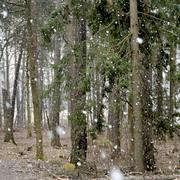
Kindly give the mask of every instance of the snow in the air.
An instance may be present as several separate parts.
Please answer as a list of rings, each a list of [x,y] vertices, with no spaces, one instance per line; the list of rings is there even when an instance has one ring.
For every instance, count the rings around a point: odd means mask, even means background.
[[[81,162],[77,162],[77,166],[81,166]]]
[[[107,156],[105,151],[103,150],[102,149],[100,155],[102,159],[106,159],[106,155]]]
[[[53,137],[53,132],[52,131],[48,131],[47,134],[47,135],[50,141],[51,140],[52,140],[54,136]]]
[[[57,126],[56,129],[57,134],[61,136],[66,134],[65,128],[60,126]]]
[[[112,127],[112,125],[108,125],[108,128],[111,129]]]
[[[6,101],[6,106],[8,109],[11,108],[11,104],[10,103]]]
[[[1,15],[4,17],[2,18],[6,18],[8,16],[8,12],[9,11],[5,10],[1,12]]]
[[[142,44],[143,43],[143,39],[139,37],[137,37],[136,41],[138,44]]]
[[[113,167],[110,172],[110,174],[111,180],[123,180],[124,179],[124,175],[123,174],[118,167]]]

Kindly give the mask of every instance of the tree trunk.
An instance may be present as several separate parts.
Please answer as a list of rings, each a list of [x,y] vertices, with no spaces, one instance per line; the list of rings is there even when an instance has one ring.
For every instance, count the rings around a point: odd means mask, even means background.
[[[3,101],[4,117],[4,134],[5,132],[4,142],[9,142],[10,140],[14,140],[13,137],[13,130],[10,130],[13,128],[12,125],[11,119],[12,120],[11,116],[12,108],[10,99],[8,91],[6,89],[2,89]]]
[[[87,142],[86,121],[86,116],[83,112],[84,109],[85,111],[86,94],[86,90],[84,86],[86,75],[86,30],[85,7],[85,2],[81,0],[80,3],[76,2],[76,4],[77,8],[81,3],[81,7],[79,10],[78,15],[76,11],[74,14],[74,18],[76,27],[75,28],[75,57],[73,67],[73,82],[72,87],[71,112],[70,116],[71,122],[71,140],[72,144],[71,157],[71,162],[75,164],[76,166],[78,161],[83,162],[86,160],[87,146]]]
[[[23,55],[23,59],[22,70],[23,68],[21,83],[21,91],[20,95],[21,93],[20,104],[20,128],[22,128],[26,126],[25,121],[25,97],[24,99],[25,95],[25,87],[26,89],[25,82],[25,76],[26,72],[25,65],[26,58],[24,53]]]
[[[176,46],[174,42],[171,49],[170,65],[170,90],[169,105],[170,103],[169,110],[169,116],[170,122],[173,126],[175,120],[174,116],[174,112],[176,101],[176,83],[175,79],[176,65]]]
[[[36,1],[34,0],[26,0],[27,10],[27,20],[28,40],[28,46],[27,53],[29,65],[30,78],[32,95],[33,106],[34,114],[34,119],[36,138],[36,159],[44,159],[43,150],[43,146],[42,127],[42,121],[41,106],[40,102],[41,102],[39,89],[38,80],[38,72],[37,53],[37,26],[36,28],[37,23],[36,18],[37,18],[36,5]]]
[[[161,134],[162,136],[161,132],[162,133],[161,129],[160,129],[163,122],[163,49],[161,44],[159,50],[161,52],[157,52],[156,64],[157,74],[157,83],[156,81],[157,85],[156,87],[157,99],[157,114],[156,118],[157,130],[157,134]]]
[[[23,50],[23,43],[22,41],[20,52],[18,59],[18,60],[15,71],[15,76],[13,88],[12,99],[11,107],[10,122],[6,124],[10,125],[8,126],[10,127],[7,127],[9,131],[5,131],[8,133],[7,136],[5,132],[5,135],[4,142],[9,142],[11,139],[13,143],[16,144],[14,139],[13,132],[13,123],[14,119],[15,103],[17,90],[18,80],[20,67],[22,58]]]
[[[138,13],[137,8],[137,0],[130,0],[130,23],[131,27],[130,27],[132,35],[131,43],[132,55],[132,85],[133,101],[133,105],[134,125],[134,154],[135,166],[135,170],[138,171],[143,172],[144,170],[143,143],[143,127],[142,120],[141,107],[142,109],[141,102],[141,59],[139,50],[139,46],[137,42],[137,40],[139,32]]]
[[[61,146],[60,139],[60,134],[58,134],[57,129],[57,128],[59,125],[59,120],[60,104],[61,104],[60,101],[60,79],[58,69],[55,69],[54,72],[54,84],[52,102],[52,117],[51,128],[53,132],[53,137],[51,143],[52,146],[55,147],[59,147]],[[54,49],[55,57],[55,64],[56,64],[60,61],[61,55],[60,40],[60,36],[56,35],[55,38],[55,51]]]
[[[128,139],[129,137],[129,154],[132,166],[131,166],[133,169],[134,159],[134,126],[133,128],[134,124],[133,110],[132,103],[132,89],[130,88],[129,98],[127,99],[129,99],[128,110],[128,123],[129,135]]]
[[[144,131],[143,135],[144,145],[144,165],[146,170],[151,171],[155,169],[155,164],[154,149],[152,137],[152,124],[153,120],[152,103],[152,98],[151,100],[152,94],[152,66],[150,60],[150,58],[146,56],[146,61],[143,61],[143,67],[142,92],[143,96],[142,101],[142,107],[143,125]],[[148,43],[148,41],[144,43]]]
[[[0,131],[2,128],[3,116],[2,111],[3,107],[2,106],[2,101],[3,103],[2,98],[2,92],[0,90]],[[1,82],[0,81],[0,83],[1,83]]]
[[[8,46],[6,46],[6,52],[5,50],[6,54],[6,71],[5,75],[6,81],[6,88],[8,92],[9,96],[10,95],[10,91],[9,93],[10,88],[9,75],[9,53]],[[8,33],[9,33],[7,30],[5,34],[6,38],[8,38]]]
[[[16,107],[17,113],[15,119],[15,123],[16,121],[17,128],[21,128],[22,126],[20,112],[20,88],[18,83],[17,87],[16,102]]]
[[[117,89],[118,87],[114,85],[114,86],[111,93],[110,91],[110,95],[109,97],[110,99],[108,119],[108,124],[112,126],[109,129],[109,139],[112,143],[113,149],[112,158],[114,159],[118,157],[119,157],[121,151],[120,148],[120,139],[121,141],[120,129],[122,117],[122,106],[120,98],[120,94]]]
[[[27,138],[33,137],[32,136],[32,127],[31,116],[30,101],[30,85],[29,70],[29,64],[27,60],[26,65],[26,103],[27,119]]]

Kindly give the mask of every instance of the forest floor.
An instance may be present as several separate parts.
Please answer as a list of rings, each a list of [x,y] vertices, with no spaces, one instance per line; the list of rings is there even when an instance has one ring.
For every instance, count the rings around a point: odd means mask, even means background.
[[[85,180],[86,179],[93,180],[97,179],[102,180],[106,180],[110,179],[108,174],[108,170],[110,166],[108,157],[103,159],[104,163],[103,163],[97,159],[101,156],[97,154],[94,156],[88,158],[91,159],[91,163],[89,163],[89,169],[86,165],[86,169],[82,169],[81,172],[83,171],[83,176],[80,176],[81,173],[76,171],[68,171],[63,168],[65,164],[69,162],[70,150],[70,139],[68,134],[61,138],[61,142],[62,146],[60,149],[55,149],[50,146],[50,141],[48,138],[48,131],[44,130],[44,147],[45,161],[35,161],[35,137],[27,139],[25,131],[16,131],[14,134],[16,141],[18,145],[16,146],[11,143],[4,143],[3,140],[4,135],[0,129],[0,180],[51,180],[55,179],[56,180],[79,179]],[[158,155],[156,156],[157,160],[157,166],[160,166],[159,170],[156,175],[148,174],[138,174],[130,173],[126,173],[126,170],[122,170],[125,175],[126,175],[124,179],[135,179],[139,180],[143,179],[156,180],[156,179],[163,180],[180,180],[180,172],[179,166],[180,157],[179,155],[180,149],[177,138],[175,144],[173,140],[168,143],[162,142],[158,142]],[[93,169],[93,165],[96,163],[97,167]],[[126,165],[122,165],[122,168],[128,164],[126,161]],[[94,178],[98,174],[99,178]]]

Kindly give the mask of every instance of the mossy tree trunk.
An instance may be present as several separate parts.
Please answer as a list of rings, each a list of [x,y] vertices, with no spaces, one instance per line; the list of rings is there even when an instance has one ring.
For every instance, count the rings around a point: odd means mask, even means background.
[[[57,67],[54,71],[54,85],[52,99],[52,117],[51,128],[53,133],[53,137],[51,143],[52,146],[55,147],[59,147],[61,146],[60,139],[60,134],[58,134],[57,129],[57,128],[59,125],[59,120],[60,104],[60,94],[61,96],[60,90],[60,86],[61,86],[60,82],[60,78],[58,70],[58,68]],[[58,35],[56,35],[54,40],[55,44],[54,47],[55,47],[54,51],[55,55],[55,62],[53,63],[57,64],[60,60],[61,56],[60,40],[60,36]]]
[[[163,120],[163,50],[161,47],[160,51],[161,51],[158,58],[157,59],[157,66],[156,64],[157,70],[157,119],[159,127],[160,125],[160,124]]]
[[[143,172],[144,170],[144,158],[143,153],[144,155],[143,148],[143,130],[141,107],[142,109],[141,99],[141,58],[139,50],[139,43],[138,45],[137,40],[139,33],[139,26],[138,17],[137,4],[137,0],[130,0],[130,28],[132,36],[131,40],[132,60],[132,81],[133,105],[134,127],[134,152],[135,170],[138,171]]]
[[[155,165],[154,146],[152,137],[153,129],[152,131],[153,124],[152,97],[152,53],[150,43],[150,35],[149,30],[145,24],[145,26],[141,24],[141,28],[139,33],[141,38],[142,37],[144,42],[143,43],[140,47],[141,52],[142,56],[142,77],[141,75],[142,83],[142,99],[141,97],[142,103],[142,111],[143,129],[143,133],[144,153],[144,166],[145,170],[149,171],[153,171],[155,169]],[[145,6],[144,11],[148,13],[149,12],[149,8],[147,8],[147,5],[151,4],[151,0],[144,0],[144,4]],[[145,21],[145,19],[142,19],[141,22]],[[148,51],[144,51],[145,48]],[[144,18],[146,17],[141,17]]]
[[[28,40],[27,59],[29,63],[30,80],[31,84],[32,97],[34,114],[34,119],[36,138],[36,159],[44,159],[43,150],[43,146],[42,127],[42,121],[41,104],[41,99],[39,90],[38,77],[38,72],[37,53],[37,18],[36,1],[34,0],[26,0],[27,16],[27,20]]]
[[[10,104],[11,113],[10,114],[10,119],[8,123],[5,125],[9,125],[5,128],[9,130],[5,132],[4,142],[8,142],[12,140],[12,141],[16,146],[16,143],[14,139],[13,130],[14,113],[15,109],[15,104],[17,92],[18,80],[19,76],[19,72],[22,58],[23,52],[23,48],[24,40],[21,44],[20,51],[18,59],[15,70],[15,77],[13,87],[12,98],[12,102]]]
[[[144,61],[142,69],[143,69],[142,87],[142,91],[143,97],[141,100],[142,100],[142,107],[143,125],[143,133],[144,151],[144,164],[145,170],[151,171],[155,169],[155,165],[154,148],[152,137],[153,116],[152,107],[152,66],[151,61],[150,63],[151,58],[146,55],[146,61]],[[148,44],[148,39],[147,42]]]
[[[3,101],[4,117],[4,130],[5,134],[4,138],[4,142],[11,142],[9,141],[13,139],[13,130],[11,130],[13,127],[13,125],[11,121],[12,120],[11,116],[12,108],[10,99],[8,91],[6,89],[2,89]]]
[[[26,103],[27,119],[27,138],[33,137],[32,136],[32,127],[31,116],[30,101],[30,84],[29,69],[29,64],[27,60],[26,65]]]
[[[86,88],[85,84],[86,76],[86,28],[85,7],[85,2],[82,0],[80,0],[74,3],[76,8],[81,7],[78,12],[74,12],[75,30],[75,57],[73,67],[73,81],[71,95],[72,95],[71,104],[71,111],[70,115],[71,123],[71,139],[72,143],[71,158],[71,162],[75,164],[76,166],[78,161],[83,162],[86,160],[87,146],[86,117],[86,115],[82,112],[85,110],[86,96]]]
[[[109,139],[112,143],[113,150],[112,155],[112,157],[113,159],[118,157],[120,155],[121,151],[120,143],[121,139],[121,135],[120,131],[122,116],[122,103],[120,97],[121,96],[118,89],[119,87],[118,88],[115,84],[113,88],[112,87],[112,92],[110,92],[109,98],[109,111],[108,116],[109,134]]]
[[[173,43],[171,49],[171,51],[170,56],[171,54],[170,61],[170,74],[169,72],[170,79],[169,77],[170,81],[170,93],[169,102],[170,100],[169,105],[169,114],[170,124],[174,124],[175,118],[174,114],[175,114],[176,97],[176,76],[175,78],[176,72],[176,45],[177,44]]]

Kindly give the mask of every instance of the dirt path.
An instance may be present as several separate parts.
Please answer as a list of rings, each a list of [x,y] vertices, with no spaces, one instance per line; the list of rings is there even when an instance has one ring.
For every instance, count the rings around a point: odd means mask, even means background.
[[[0,150],[0,180],[38,180],[49,180],[53,178],[48,177],[46,173],[41,169],[40,168],[40,163],[34,160],[35,150],[34,145],[35,143],[33,138],[27,140],[25,135],[25,133],[16,132],[15,135],[18,146],[16,146],[11,143],[4,143],[2,137],[3,137],[1,132],[0,137],[0,145],[1,143]],[[28,151],[28,147],[32,147],[30,151]]]
[[[68,135],[60,139],[63,146],[61,149],[54,149],[50,146],[50,142],[47,136],[47,131],[44,131],[44,147],[45,161],[35,161],[35,138],[27,139],[25,132],[15,132],[15,138],[18,145],[17,147],[11,143],[4,143],[3,140],[4,135],[0,130],[0,180],[64,180],[68,178],[61,178],[68,175],[63,169],[63,165],[69,161],[69,156],[70,152],[69,141]],[[147,180],[145,179],[152,180],[180,180],[180,175],[171,175],[167,176],[163,175],[156,175],[152,176],[130,176],[123,179],[126,180]],[[110,180],[107,175],[106,178],[99,178],[96,180]],[[90,178],[85,178],[81,180],[93,180]],[[74,180],[78,180],[78,178],[73,178]]]

